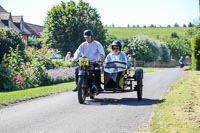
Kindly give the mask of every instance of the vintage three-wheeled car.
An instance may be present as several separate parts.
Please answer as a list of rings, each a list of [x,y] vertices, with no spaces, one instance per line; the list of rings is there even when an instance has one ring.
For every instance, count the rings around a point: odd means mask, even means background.
[[[94,99],[96,95],[97,95],[103,92],[99,92],[95,76],[95,71],[98,70],[102,70],[103,72],[104,82],[102,83],[103,89],[104,87],[104,92],[109,91],[115,92],[118,91],[131,91],[129,92],[135,91],[137,92],[137,96],[138,100],[142,100],[143,84],[143,69],[141,68],[137,68],[133,70],[135,72],[131,72],[131,71],[130,67],[128,70],[126,62],[117,61],[105,63],[102,68],[97,65],[94,65],[98,62],[94,62],[90,61],[86,58],[80,58],[79,61],[79,66],[78,83],[77,88],[78,86],[78,99],[79,103],[83,104],[85,102],[86,98],[86,97],[90,97],[90,99]]]

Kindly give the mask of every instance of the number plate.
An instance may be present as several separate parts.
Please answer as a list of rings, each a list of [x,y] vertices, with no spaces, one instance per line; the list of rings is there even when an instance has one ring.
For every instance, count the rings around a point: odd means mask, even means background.
[[[89,66],[89,59],[87,58],[79,58],[79,63],[78,61],[79,66]]]

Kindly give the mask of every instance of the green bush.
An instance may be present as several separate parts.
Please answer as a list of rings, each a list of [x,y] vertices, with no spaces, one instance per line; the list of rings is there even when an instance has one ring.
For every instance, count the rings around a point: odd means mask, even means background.
[[[61,59],[54,59],[56,60],[52,60],[52,66],[53,68],[57,68],[70,67],[74,67],[78,65],[76,64],[69,60],[70,61],[65,61]]]
[[[0,51],[1,49],[0,56],[0,64],[5,53],[8,53],[10,49],[10,47],[14,49],[16,49],[18,45],[18,48],[20,51],[20,53],[19,53],[22,57],[23,59],[25,55],[24,51],[25,47],[25,46],[19,33],[14,30],[7,28],[0,28]]]
[[[51,58],[51,57],[48,53],[47,55],[47,50],[39,49],[41,50],[36,50],[36,48],[32,47],[28,47],[25,51],[27,59],[26,57],[26,61],[28,62],[32,62],[36,57],[38,61],[45,66],[46,69],[51,69],[53,68],[53,64]]]
[[[151,39],[145,36],[137,36],[127,41],[126,42],[124,46],[127,51],[126,52],[126,53],[131,55],[135,57],[133,58],[136,58],[136,60],[141,60],[149,62],[152,61],[163,61],[167,62],[171,60],[170,55],[169,49],[168,48],[165,44],[160,42],[156,40]]]
[[[200,36],[193,36],[191,41],[192,49],[192,68],[196,70],[200,70]]]
[[[18,46],[16,49],[10,48],[10,49],[9,53],[5,54],[0,65],[0,87],[1,87],[0,89],[5,91],[6,90],[12,90],[21,89],[25,87],[24,84],[25,80],[25,76],[23,72],[23,63],[22,65],[23,60],[21,56],[19,54],[20,51],[18,50]]]
[[[171,55],[172,58],[176,60],[180,60],[178,59],[182,56],[191,56],[191,45],[187,38],[181,37],[179,38],[170,38],[166,39],[166,44],[170,51]]]
[[[42,47],[40,42],[39,39],[34,36],[30,36],[29,39],[28,46],[34,47],[38,49],[40,49]]]
[[[28,57],[29,61],[25,62],[20,54],[19,55],[20,52],[17,47],[16,49],[10,48],[10,49],[9,53],[4,55],[2,62],[0,65],[0,90],[3,91],[7,91],[23,89],[44,85],[48,85],[51,84],[51,80],[47,73],[46,74],[46,69],[44,65],[45,64],[42,57],[39,54],[35,53],[35,57],[30,59]]]

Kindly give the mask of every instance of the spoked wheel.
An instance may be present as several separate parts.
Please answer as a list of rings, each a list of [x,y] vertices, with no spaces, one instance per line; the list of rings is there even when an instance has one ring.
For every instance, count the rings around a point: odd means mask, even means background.
[[[142,96],[143,88],[142,78],[138,81],[137,82],[137,96],[138,100],[142,100]]]
[[[80,104],[83,104],[85,102],[86,98],[85,89],[82,87],[83,81],[84,80],[83,77],[79,77],[78,80],[78,100]]]
[[[90,95],[90,99],[94,99],[94,95]]]
[[[95,97],[95,93],[97,93],[97,88],[98,90],[97,85],[95,82],[93,82],[91,87],[89,97],[90,95],[90,99],[94,99]]]

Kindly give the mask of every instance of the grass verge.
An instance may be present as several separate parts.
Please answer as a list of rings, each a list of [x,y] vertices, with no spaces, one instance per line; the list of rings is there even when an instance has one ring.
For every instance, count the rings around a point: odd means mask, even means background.
[[[142,68],[144,73],[155,72],[155,71],[164,69],[166,68],[158,68],[144,67],[140,67]],[[133,68],[132,67],[130,73],[133,74],[135,73],[135,69]]]
[[[32,88],[24,90],[20,90],[12,92],[0,92],[0,106],[6,106],[15,103],[28,100],[39,97],[47,96],[53,94],[70,90],[74,87],[75,83],[73,82],[67,82],[69,83],[65,83],[49,86],[40,87],[36,88]]]
[[[198,71],[184,71],[184,76],[175,83],[161,99],[162,102],[153,106],[153,113],[154,111],[150,125],[150,131],[154,133],[199,133],[200,131],[200,78],[200,72]]]
[[[150,68],[146,67],[148,68],[143,68],[144,73],[152,72],[156,72],[154,71],[165,69],[163,68],[152,68],[148,67]]]

